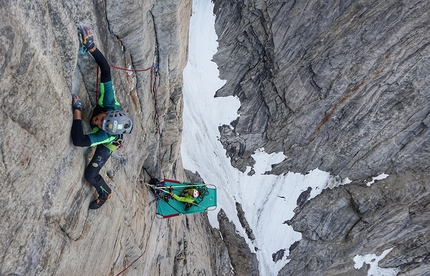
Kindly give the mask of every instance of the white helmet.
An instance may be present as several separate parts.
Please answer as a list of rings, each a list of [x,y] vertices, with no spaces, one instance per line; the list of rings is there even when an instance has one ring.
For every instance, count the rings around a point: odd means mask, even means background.
[[[193,191],[193,197],[196,198],[198,197],[200,193],[195,189]]]

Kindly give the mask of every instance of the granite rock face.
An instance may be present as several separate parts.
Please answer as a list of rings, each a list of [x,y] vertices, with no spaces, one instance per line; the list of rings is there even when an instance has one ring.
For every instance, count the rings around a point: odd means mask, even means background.
[[[0,275],[70,275],[71,271],[83,275],[116,275],[129,265],[126,275],[258,275],[257,259],[222,211],[219,216],[220,230],[210,228],[206,215],[196,215],[168,220],[155,220],[151,193],[144,184],[150,177],[201,180],[197,174],[183,171],[180,154],[182,119],[182,72],[187,60],[188,29],[192,0],[112,1],[85,1],[21,0],[0,2],[0,172],[3,177],[0,216]],[[306,193],[298,200],[294,218],[284,218],[304,238],[286,251],[272,252],[273,262],[289,257],[290,262],[280,271],[279,275],[365,275],[368,268],[354,269],[353,256],[392,250],[378,265],[383,268],[398,268],[400,275],[426,275],[429,270],[429,145],[428,141],[429,109],[429,4],[425,1],[303,1],[215,0],[216,25],[220,46],[214,58],[226,83],[216,96],[237,95],[241,101],[240,117],[229,126],[220,127],[220,138],[234,166],[243,171],[255,161],[250,157],[258,147],[268,152],[285,152],[286,160],[274,166],[271,173],[280,174],[292,171],[306,173],[315,167],[354,180],[350,185],[327,190],[309,201]],[[84,120],[88,121],[97,96],[97,68],[90,55],[80,53],[76,27],[82,21],[95,32],[96,43],[111,64],[124,68],[145,69],[152,67],[155,48],[159,53],[159,73],[152,70],[136,73],[111,69],[119,103],[134,121],[133,134],[126,137],[125,149],[115,152],[101,172],[113,191],[113,198],[98,211],[88,211],[88,203],[94,199],[95,191],[83,178],[83,172],[92,150],[73,147],[70,137],[72,119],[71,94],[77,94],[83,100]],[[365,185],[369,178],[385,172],[390,176],[370,186]],[[246,214],[236,205],[243,227],[247,228]],[[248,236],[252,239],[252,229],[247,229]]]
[[[287,156],[286,160],[273,168],[274,173],[283,173],[289,170],[305,173],[316,168],[344,177],[355,179],[378,175],[383,172],[391,174],[413,169],[418,171],[427,169],[429,152],[428,138],[429,112],[429,45],[428,34],[429,28],[428,3],[420,1],[401,2],[397,1],[374,2],[364,1],[273,1],[243,0],[233,1],[215,0],[216,27],[219,38],[219,49],[214,58],[220,69],[220,77],[227,80],[226,85],[217,92],[218,96],[236,95],[241,100],[240,118],[232,123],[234,130],[225,125],[221,131],[223,143],[234,166],[243,171],[254,162],[250,156],[257,148],[263,148],[269,153],[282,151]]]
[[[255,253],[252,253],[248,247],[244,247],[246,244],[245,239],[236,232],[236,228],[234,224],[229,220],[224,211],[221,209],[218,214],[219,227],[224,241],[227,247],[231,261],[233,269],[234,275],[242,275],[259,276],[258,261]]]
[[[370,187],[357,183],[323,191],[321,195],[310,201],[298,212],[292,220],[292,227],[303,234],[303,239],[290,250],[289,263],[280,271],[279,275],[311,275],[317,273],[325,275],[366,275],[365,270],[360,274],[355,268],[353,259],[356,255],[379,254],[388,249],[392,249],[386,257],[379,262],[379,267],[386,268],[398,269],[400,275],[427,275],[430,267],[428,244],[428,238],[430,234],[429,208],[430,196],[428,192],[428,182],[421,179],[413,173],[407,173],[398,177],[393,176],[377,182]]]
[[[251,156],[260,147],[269,153],[282,152],[288,157],[282,162],[272,166],[272,174],[283,174],[291,171],[305,173],[316,168],[353,181],[349,185],[323,191],[321,195],[308,201],[307,198],[299,199],[294,218],[284,218],[295,230],[302,233],[303,239],[291,247],[288,258],[290,262],[280,271],[279,275],[367,275],[368,265],[358,270],[354,268],[354,255],[380,254],[385,250],[394,248],[378,265],[382,268],[397,268],[400,275],[426,275],[430,269],[428,244],[429,234],[428,210],[430,154],[429,150],[430,46],[430,19],[429,15],[430,3],[421,1],[305,1],[215,0],[216,30],[219,37],[219,47],[214,59],[220,70],[220,77],[227,81],[215,96],[237,96],[241,102],[238,119],[220,128],[220,138],[233,166],[242,171],[255,163]],[[380,173],[387,173],[389,177],[370,186],[365,184]]]
[[[231,265],[225,247],[219,237],[214,237],[206,217],[202,215],[165,220],[155,219],[155,203],[150,203],[153,197],[143,182],[151,177],[185,180],[180,155],[182,120],[182,71],[187,61],[188,28],[192,1],[80,1],[22,0],[17,1],[0,1],[0,125],[0,172],[2,176],[0,206],[0,275],[115,275],[137,260],[123,275],[214,275]],[[71,94],[78,94],[82,100],[84,121],[88,121],[97,96],[97,66],[89,54],[81,54],[76,27],[81,21],[93,29],[96,44],[106,57],[110,64],[124,68],[145,69],[152,67],[156,47],[159,52],[159,73],[155,79],[154,70],[136,73],[112,69],[112,75],[118,100],[134,122],[133,133],[126,137],[125,148],[114,153],[101,172],[113,192],[111,200],[97,211],[87,209],[96,194],[94,188],[84,180],[83,173],[91,149],[73,147],[70,135],[72,121]]]

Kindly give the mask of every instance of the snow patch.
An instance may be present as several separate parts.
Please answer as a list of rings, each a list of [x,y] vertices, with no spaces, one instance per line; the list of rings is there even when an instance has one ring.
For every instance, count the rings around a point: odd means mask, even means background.
[[[375,183],[375,180],[381,180],[386,178],[390,175],[388,175],[384,173],[382,174],[381,174],[375,177],[372,177],[372,181],[369,182],[365,185],[370,186]]]
[[[369,276],[393,276],[397,275],[400,271],[400,269],[396,268],[380,268],[378,265],[379,261],[383,259],[393,248],[392,248],[385,250],[379,257],[375,254],[360,255],[356,255],[353,259],[355,263],[354,268],[358,270],[361,269],[364,264],[365,263],[370,265],[370,267],[367,274]]]
[[[258,174],[262,175],[269,171],[271,171],[272,167],[271,166],[275,164],[277,164],[283,161],[286,157],[283,153],[277,153],[267,154],[264,150],[264,148],[259,148],[261,149],[256,150],[254,154],[252,156],[256,163],[253,167],[254,170],[256,174]]]
[[[183,133],[181,152],[184,168],[199,173],[206,183],[216,185],[218,193],[218,210],[207,213],[212,227],[220,229],[217,219],[217,213],[220,209],[224,210],[227,216],[235,225],[238,232],[247,242],[249,246],[257,255],[261,275],[277,275],[280,269],[288,263],[288,249],[295,242],[301,239],[301,234],[295,231],[289,226],[285,222],[293,217],[299,196],[310,188],[310,194],[303,199],[308,200],[318,195],[326,188],[333,188],[348,182],[338,177],[332,177],[326,172],[316,169],[311,171],[305,175],[298,173],[287,172],[283,175],[266,175],[265,172],[270,171],[272,164],[277,164],[286,158],[283,153],[267,153],[262,149],[257,150],[253,156],[256,163],[244,173],[232,167],[223,147],[219,140],[218,125],[223,124],[229,124],[238,117],[238,110],[241,104],[236,97],[228,97],[214,98],[216,91],[226,83],[215,76],[219,75],[218,69],[215,63],[211,61],[217,49],[217,38],[214,27],[215,23],[215,18],[212,12],[213,6],[210,0],[193,0],[193,12],[190,24],[189,47],[189,61],[184,70],[184,90]],[[255,240],[250,240],[240,223],[236,208],[236,202],[241,203],[247,221],[255,236]],[[281,250],[286,250],[283,257],[274,261],[273,255]],[[255,172],[252,176],[247,174],[252,168]]]
[[[346,185],[351,183],[352,182],[348,177],[346,178],[342,181],[342,185]]]

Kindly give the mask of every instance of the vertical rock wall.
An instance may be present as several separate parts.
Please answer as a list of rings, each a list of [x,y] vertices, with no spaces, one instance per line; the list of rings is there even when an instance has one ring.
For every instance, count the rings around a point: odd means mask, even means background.
[[[139,180],[148,180],[149,176],[174,178],[184,180],[179,148],[181,139],[182,87],[182,72],[187,60],[188,29],[191,12],[191,1],[84,1],[22,0],[0,2],[0,117],[0,172],[2,176],[0,206],[0,275],[115,275],[143,254],[124,275],[216,275],[214,249],[218,242],[209,238],[210,230],[205,216],[182,217],[170,220],[154,219],[155,207],[148,189]],[[83,102],[84,120],[88,120],[96,99],[96,65],[90,55],[80,53],[76,26],[82,21],[94,31],[96,44],[105,55],[110,64],[125,68],[142,69],[152,67],[154,52],[158,46],[160,64],[158,77],[154,79],[153,70],[135,73],[111,69],[118,101],[134,121],[133,133],[126,136],[125,149],[115,152],[101,172],[113,191],[112,199],[99,210],[88,210],[88,204],[96,197],[95,190],[82,178],[87,159],[92,153],[90,149],[73,147],[70,134],[72,120],[71,95],[78,94]]]
[[[429,3],[419,1],[387,1],[383,2],[355,1],[261,1],[255,0],[231,1],[215,0],[216,27],[220,40],[219,50],[214,58],[221,70],[220,77],[227,80],[227,84],[216,93],[220,96],[237,95],[241,101],[240,118],[232,123],[234,130],[227,126],[222,127],[222,141],[235,167],[243,171],[253,161],[250,156],[257,148],[264,148],[269,153],[283,151],[288,158],[272,170],[276,174],[283,173],[289,170],[305,173],[316,168],[353,179],[375,176],[385,172],[389,174],[401,172],[410,169],[423,170],[428,167],[429,153],[428,143],[429,107],[429,42]]]
[[[393,250],[377,264],[382,268],[397,269],[400,275],[427,275],[430,267],[428,246],[429,232],[428,212],[430,185],[428,171],[430,163],[429,139],[430,57],[430,3],[421,1],[313,1],[215,0],[216,28],[219,39],[219,49],[214,58],[220,69],[220,76],[228,82],[217,92],[217,96],[237,95],[241,102],[238,119],[229,126],[220,127],[221,139],[233,166],[243,171],[255,162],[251,156],[256,149],[264,148],[267,153],[282,152],[288,157],[282,162],[274,166],[271,173],[282,174],[291,171],[305,173],[316,168],[355,180],[349,185],[323,191],[321,195],[299,205],[293,218],[286,217],[285,221],[302,234],[302,240],[289,248],[288,263],[278,275],[367,275],[368,266],[355,270],[353,258],[357,255],[380,254],[389,248]],[[390,176],[369,187],[365,184],[382,172]]]

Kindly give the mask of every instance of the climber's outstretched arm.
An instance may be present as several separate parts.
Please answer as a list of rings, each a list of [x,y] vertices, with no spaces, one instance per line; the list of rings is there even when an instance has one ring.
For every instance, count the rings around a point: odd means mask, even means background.
[[[76,146],[86,147],[91,145],[91,143],[90,138],[86,135],[85,135],[83,131],[82,120],[82,116],[81,112],[82,108],[82,104],[78,96],[74,96],[73,99],[73,105],[72,103],[73,111],[73,120],[71,133],[73,144]]]

